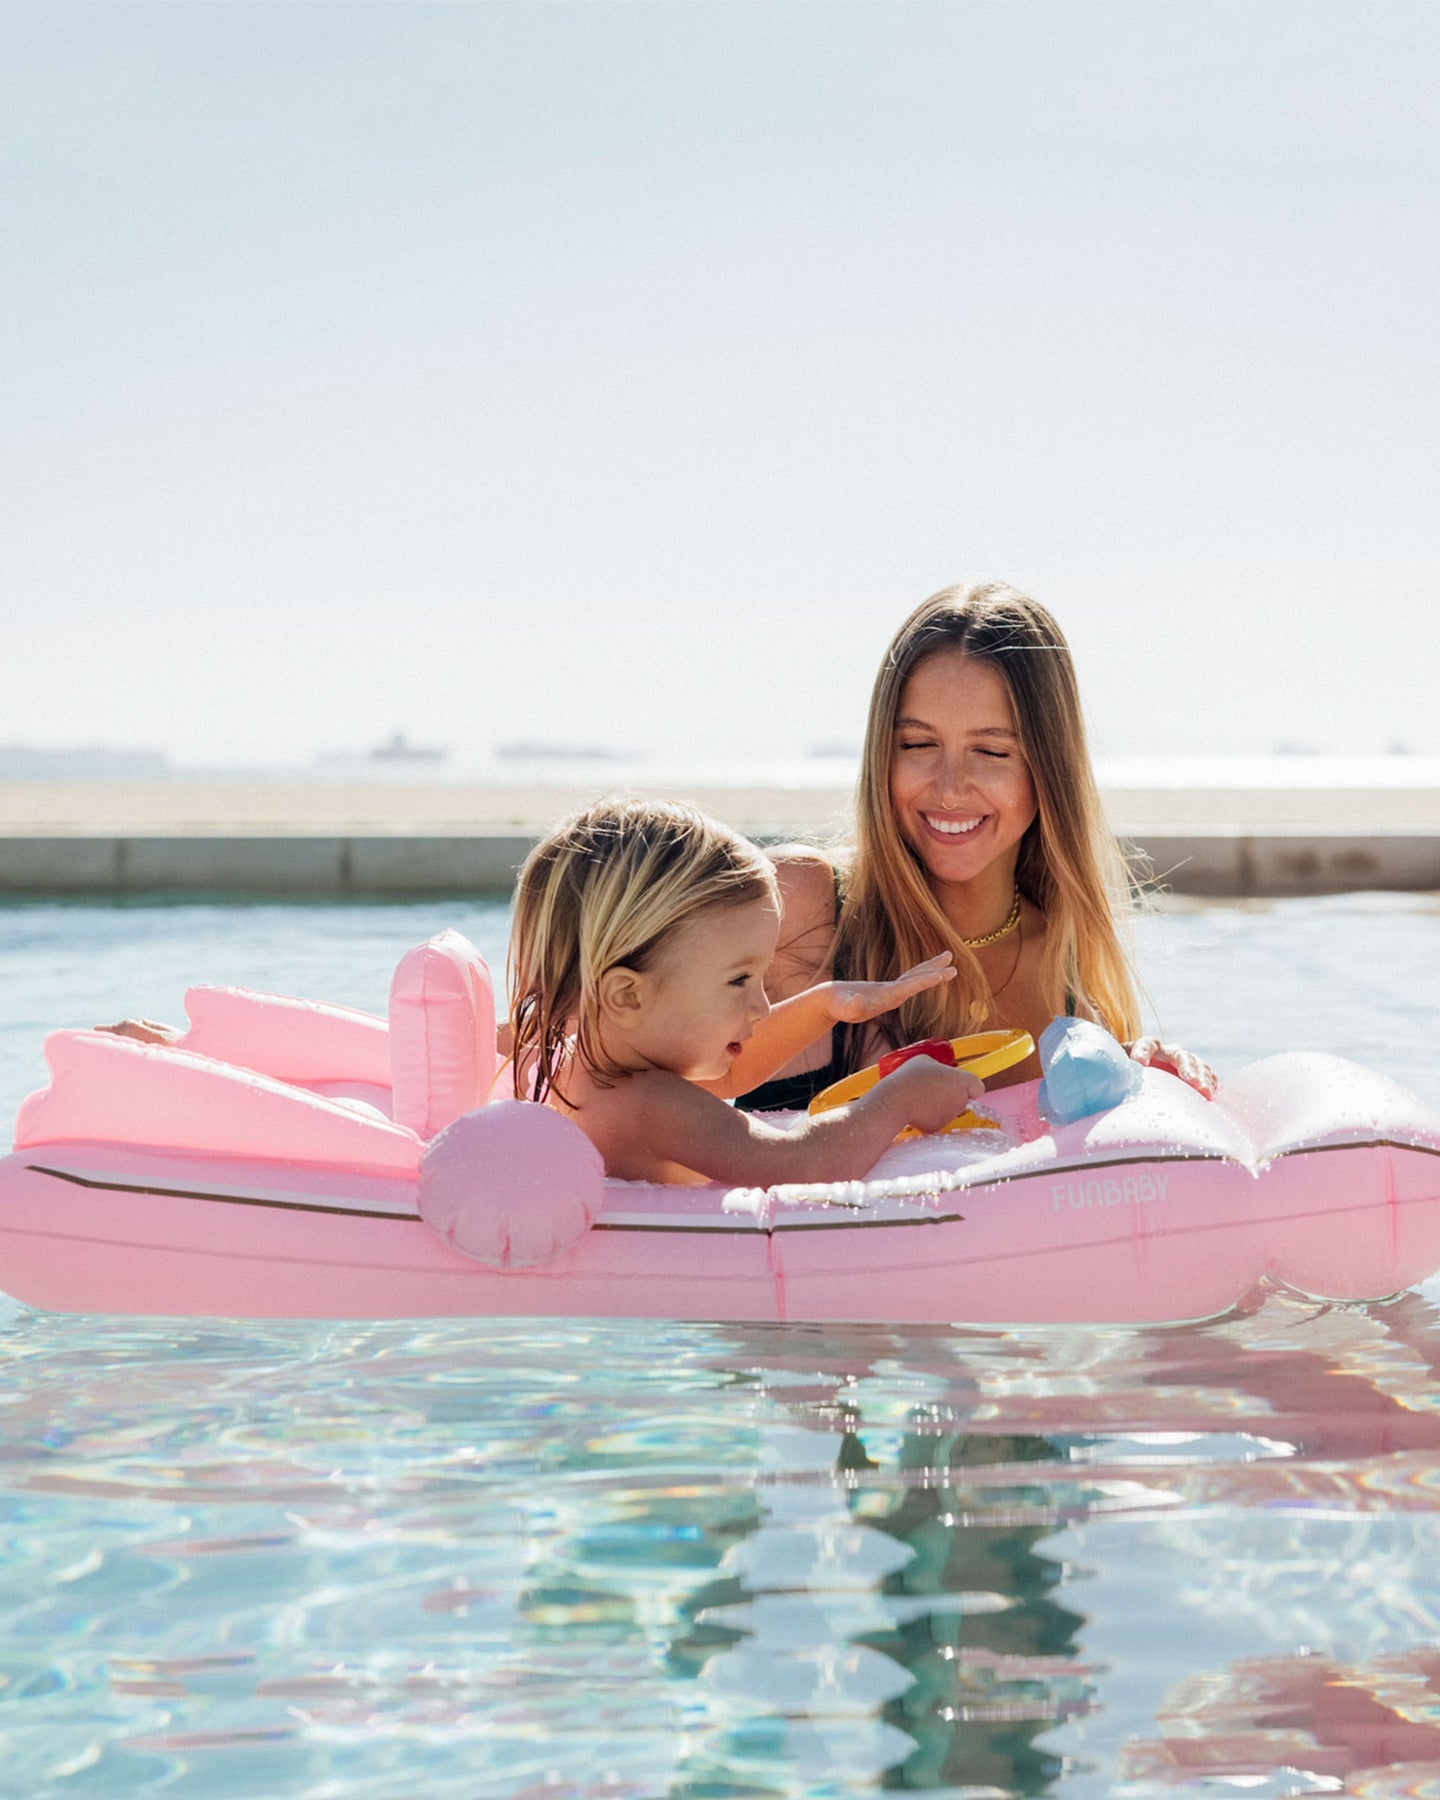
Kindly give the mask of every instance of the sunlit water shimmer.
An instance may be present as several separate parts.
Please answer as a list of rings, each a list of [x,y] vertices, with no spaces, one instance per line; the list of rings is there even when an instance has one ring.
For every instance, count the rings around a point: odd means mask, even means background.
[[[120,1321],[7,1311],[1,1314],[0,1794],[246,1800],[839,1798],[888,1787],[939,1795],[1440,1794],[1440,1286],[1381,1306],[1339,1310],[1268,1292],[1216,1322],[1163,1328],[857,1328],[490,1321],[361,1324]],[[1141,966],[1165,1027],[1224,1068],[1283,1047],[1347,1052],[1440,1099],[1440,906],[1376,897],[1168,912],[1140,924]],[[7,1110],[40,1078],[40,1032],[129,1010],[176,1016],[187,978],[271,986],[378,1008],[399,951],[447,922],[499,952],[503,908],[427,907],[18,906],[0,909],[0,1096]]]

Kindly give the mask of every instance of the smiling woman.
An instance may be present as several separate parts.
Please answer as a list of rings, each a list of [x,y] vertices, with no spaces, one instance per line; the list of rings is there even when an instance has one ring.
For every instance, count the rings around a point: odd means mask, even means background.
[[[814,850],[793,847],[775,857],[783,907],[780,949],[766,979],[772,999],[796,994],[822,978],[885,980],[938,951],[954,956],[956,980],[916,993],[883,1019],[837,1027],[828,1044],[797,1057],[779,1077],[741,1097],[747,1110],[801,1106],[830,1082],[909,1040],[996,1028],[1022,1028],[1036,1038],[1054,1015],[1069,1012],[1098,1021],[1120,1039],[1135,1039],[1140,1024],[1134,979],[1116,920],[1129,906],[1133,882],[1105,822],[1089,757],[1074,666],[1064,637],[1048,610],[1004,583],[990,582],[944,590],[915,609],[885,653],[873,692],[859,784],[855,848],[836,862]],[[1204,1092],[1214,1087],[1211,1073],[1189,1054],[1141,1037],[1132,1053],[1167,1064]],[[1033,1056],[1000,1079],[1019,1082],[1040,1073]]]

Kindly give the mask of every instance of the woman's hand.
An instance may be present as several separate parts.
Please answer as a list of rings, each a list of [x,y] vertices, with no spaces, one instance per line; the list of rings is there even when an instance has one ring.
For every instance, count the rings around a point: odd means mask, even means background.
[[[126,1019],[110,1024],[94,1026],[95,1030],[154,1044],[171,1044],[184,1035],[180,1028],[142,1018],[138,1019]]]
[[[834,981],[828,984],[831,1016],[836,1023],[864,1023],[896,1008],[914,995],[954,979],[956,973],[951,952],[946,951],[910,969],[891,981]]]
[[[1138,1039],[1127,1047],[1130,1057],[1140,1064],[1167,1070],[1207,1098],[1213,1098],[1218,1082],[1213,1070],[1195,1054],[1177,1045],[1164,1044],[1153,1035]]]

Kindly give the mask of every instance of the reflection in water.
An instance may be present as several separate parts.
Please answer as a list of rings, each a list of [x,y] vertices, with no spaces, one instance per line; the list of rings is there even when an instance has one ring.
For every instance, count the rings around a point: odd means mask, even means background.
[[[1064,1452],[1043,1438],[918,1432],[905,1437],[899,1468],[909,1478],[897,1498],[867,1479],[856,1499],[876,1525],[913,1551],[912,1560],[886,1579],[885,1592],[923,1602],[923,1610],[900,1613],[891,1629],[868,1640],[908,1670],[915,1684],[892,1704],[890,1716],[916,1739],[916,1748],[894,1773],[893,1785],[911,1788],[975,1785],[1028,1794],[1043,1792],[1061,1771],[1061,1760],[1036,1743],[1059,1720],[1090,1707],[1094,1690],[1077,1641],[1084,1619],[1056,1598],[1064,1569],[1040,1548],[1052,1527],[1026,1522],[1048,1506],[1044,1490],[1027,1481],[1027,1464],[1064,1459]],[[972,1486],[971,1471],[1008,1475],[1004,1488]]]
[[[1130,1800],[1204,1782],[1230,1784],[1249,1792],[1415,1796],[1440,1794],[1440,1650],[1428,1646],[1361,1665],[1343,1665],[1324,1655],[1276,1656],[1236,1662],[1224,1671],[1190,1676],[1169,1695],[1156,1721],[1164,1735],[1124,1746],[1118,1775]]]
[[[837,1796],[890,1787],[937,1794],[1088,1795],[1244,1783],[1257,1792],[1329,1792],[1363,1769],[1366,1792],[1416,1792],[1439,1707],[1432,1646],[1440,1637],[1440,1325],[1426,1297],[1346,1311],[1272,1295],[1208,1325],[1151,1329],[829,1329],[510,1321],[356,1325],[182,1325],[21,1315],[0,1338],[6,1555],[0,1569],[0,1705],[16,1791],[30,1795],[319,1796]],[[1411,1788],[1376,1786],[1384,1760],[1406,1763]]]

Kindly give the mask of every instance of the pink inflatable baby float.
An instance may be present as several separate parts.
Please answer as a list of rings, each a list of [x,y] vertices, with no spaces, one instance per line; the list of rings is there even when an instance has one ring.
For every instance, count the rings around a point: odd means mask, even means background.
[[[994,1129],[897,1142],[862,1181],[753,1190],[606,1180],[597,1151],[572,1122],[538,1105],[496,1097],[495,1000],[482,958],[460,935],[446,931],[403,957],[391,986],[388,1017],[238,989],[194,988],[186,998],[191,1030],[177,1045],[153,1045],[91,1031],[55,1031],[45,1043],[53,1080],[21,1106],[13,1154],[0,1160],[0,1287],[31,1305],[80,1311],[265,1317],[596,1316],[718,1320],[1137,1321],[1205,1316],[1233,1304],[1263,1276],[1336,1300],[1370,1299],[1409,1286],[1440,1269],[1440,1116],[1381,1076],[1330,1056],[1292,1052],[1229,1073],[1212,1103],[1162,1072],[1125,1070],[1125,1094],[1086,1095],[1079,1117],[1064,1095],[1030,1082],[986,1094]]]

